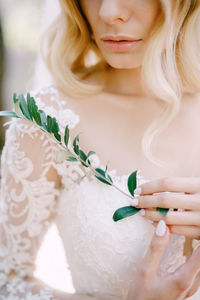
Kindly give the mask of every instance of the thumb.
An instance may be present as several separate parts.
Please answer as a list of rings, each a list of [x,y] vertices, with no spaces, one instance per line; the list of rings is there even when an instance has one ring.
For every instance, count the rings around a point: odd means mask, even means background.
[[[143,262],[145,265],[148,271],[148,275],[152,276],[156,275],[158,271],[160,266],[160,262],[169,242],[169,237],[170,235],[169,230],[164,220],[160,220],[158,224],[150,245],[148,250],[143,260]]]

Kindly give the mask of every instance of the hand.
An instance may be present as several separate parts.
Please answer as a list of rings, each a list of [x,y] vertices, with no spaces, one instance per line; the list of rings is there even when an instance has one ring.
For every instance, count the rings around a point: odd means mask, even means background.
[[[134,205],[136,208],[145,208],[145,217],[155,222],[157,222],[162,219],[164,220],[169,227],[171,233],[182,235],[197,239],[200,239],[200,178],[196,177],[169,177],[154,180],[145,183],[139,186],[141,189],[141,193],[135,198],[138,199],[138,205]],[[158,207],[163,208],[170,208],[183,209],[186,211],[168,211],[167,215],[165,216],[155,209]]]
[[[180,266],[175,271],[171,273],[161,274],[159,267],[161,259],[167,247],[169,240],[169,230],[164,221],[160,221],[158,225],[157,229],[153,237],[149,248],[144,258],[143,258],[137,273],[137,277],[131,285],[126,300],[182,300],[192,296],[198,289],[200,285],[200,247],[197,248],[187,262]],[[165,236],[161,236],[162,233]]]

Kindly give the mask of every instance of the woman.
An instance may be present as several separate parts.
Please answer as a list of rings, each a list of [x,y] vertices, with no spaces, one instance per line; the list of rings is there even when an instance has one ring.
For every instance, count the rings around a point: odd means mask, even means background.
[[[58,119],[61,130],[68,124],[71,137],[83,132],[80,138],[80,145],[88,151],[93,149],[100,155],[91,157],[92,165],[104,167],[109,159],[109,173],[116,185],[125,191],[129,174],[139,168],[137,195],[131,204],[143,209],[140,213],[115,223],[112,219],[113,212],[120,207],[130,205],[130,198],[90,176],[79,162],[68,162],[56,163],[57,144],[35,125],[19,120],[9,127],[2,157],[1,218],[1,299],[99,299],[156,300],[199,299],[200,269],[200,248],[195,249],[190,258],[186,261],[183,251],[185,239],[200,239],[200,204],[199,145],[198,141],[200,104],[199,97],[199,42],[200,3],[196,0],[174,1],[140,0],[60,0],[62,13],[45,35],[44,50],[45,60],[57,84],[32,93],[39,107]],[[76,293],[72,295],[46,289],[43,283],[33,278],[34,260],[42,238],[52,219],[56,222],[64,245]],[[171,208],[165,217],[158,211],[156,207]],[[91,50],[96,55],[91,60]]]

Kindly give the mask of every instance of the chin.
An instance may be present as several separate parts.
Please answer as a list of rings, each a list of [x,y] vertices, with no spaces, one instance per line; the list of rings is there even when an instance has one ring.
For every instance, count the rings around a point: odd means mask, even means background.
[[[114,53],[110,55],[104,54],[106,55],[103,55],[105,60],[112,68],[121,69],[133,69],[141,67],[142,65],[143,58],[141,54],[129,54],[127,53],[115,54]]]
[[[121,69],[134,69],[138,68],[142,66],[142,62],[136,61],[134,63],[134,60],[130,61],[130,60],[127,62],[122,59],[119,59],[115,60],[106,60],[106,61],[112,68]]]

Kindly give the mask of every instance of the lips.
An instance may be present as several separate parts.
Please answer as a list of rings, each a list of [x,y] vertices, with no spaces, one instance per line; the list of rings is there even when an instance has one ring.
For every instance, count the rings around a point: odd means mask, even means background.
[[[127,52],[136,48],[141,44],[142,40],[122,40],[118,41],[114,40],[103,40],[103,42],[106,48],[111,51],[114,52]]]
[[[114,42],[118,43],[129,42],[133,42],[136,40],[104,40],[102,41],[109,42]]]
[[[101,39],[106,42],[106,41],[113,42],[136,42],[140,40],[135,40],[131,39],[133,40],[129,39],[117,39],[119,40],[111,39]]]
[[[114,41],[118,42],[123,41],[135,41],[137,40],[125,39],[102,39],[105,41]]]
[[[115,36],[111,35],[105,35],[107,36],[103,36],[100,38],[104,41],[129,41],[134,42],[132,41],[137,41],[142,40],[134,37],[133,37],[125,35],[119,35]]]

